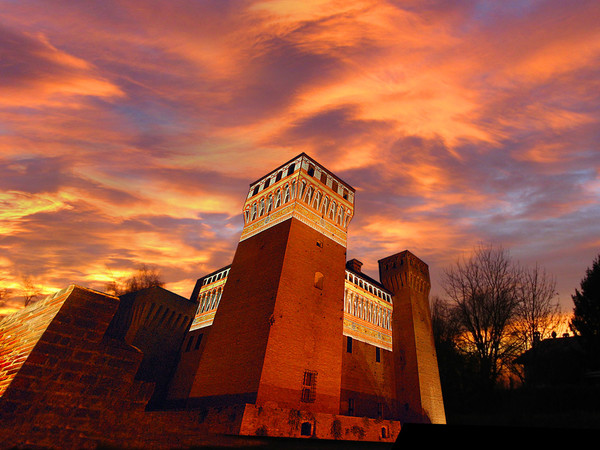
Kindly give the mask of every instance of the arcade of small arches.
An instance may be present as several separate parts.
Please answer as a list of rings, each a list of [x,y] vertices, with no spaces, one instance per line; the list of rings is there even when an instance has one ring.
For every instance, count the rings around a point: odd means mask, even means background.
[[[302,180],[299,187],[299,198],[305,203],[318,212],[323,218],[327,218],[346,230],[353,213],[350,208],[345,208],[341,203],[339,204],[316,185],[309,183],[305,180]]]
[[[198,314],[210,311],[215,310],[218,306],[222,295],[223,287],[222,285],[200,293],[199,300]]]
[[[319,188],[305,180],[301,180],[298,189],[298,198],[320,214],[324,218],[328,219],[346,230],[353,213],[350,208],[346,208],[332,199]],[[292,200],[296,197],[296,180],[292,180],[283,186],[255,201],[248,207],[244,210],[244,218],[246,224],[259,218],[269,214],[276,209]]]
[[[252,203],[253,204],[244,210],[244,220],[246,224],[253,221],[258,218],[268,215],[274,210],[287,203],[295,197],[296,185],[296,180],[287,183],[275,191],[265,195]]]
[[[370,299],[355,292],[349,289],[345,289],[344,312],[371,323],[384,329],[391,330],[391,309],[383,307]]]

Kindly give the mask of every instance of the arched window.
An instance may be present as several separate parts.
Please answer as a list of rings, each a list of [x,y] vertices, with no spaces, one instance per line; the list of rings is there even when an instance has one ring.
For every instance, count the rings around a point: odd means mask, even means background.
[[[337,218],[337,223],[341,225],[343,221],[344,213],[344,208],[341,206],[340,205],[339,212]]]
[[[296,188],[296,182],[294,179],[291,184],[291,189],[290,196],[291,194],[291,199],[295,198]]]
[[[320,202],[321,198],[321,192],[319,191],[317,191],[314,197],[314,201],[313,202],[312,207],[318,211],[319,209]]]
[[[286,184],[284,191],[284,195],[283,202],[284,204],[288,202],[290,199],[290,188],[289,184]]]
[[[210,298],[211,292],[209,291],[205,293],[204,298],[203,312],[206,312],[209,308]]]
[[[335,201],[332,201],[331,204],[329,216],[330,219],[334,220],[336,215],[337,207]]]
[[[289,167],[287,173],[288,176],[292,174],[294,172],[295,168],[295,164],[293,162]]]
[[[253,202],[251,213],[251,221],[255,219],[256,218],[257,206],[256,201],[254,204]]]
[[[320,272],[316,272],[315,274],[314,281],[314,287],[315,287],[322,290],[323,288],[324,279],[324,275]]]
[[[272,211],[273,203],[273,197],[271,193],[268,198],[267,204],[267,208],[266,213],[268,214]]]
[[[221,298],[222,296],[223,291],[222,287],[219,291],[215,307],[216,309],[218,306]]]
[[[244,218],[245,224],[246,222],[247,224],[250,219],[250,212],[247,208],[244,212]]]
[[[275,208],[279,207],[281,204],[281,190],[279,189],[277,189],[276,194],[275,204]]]
[[[259,205],[258,216],[261,217],[264,213],[265,205],[265,201],[263,197],[260,201]]]
[[[321,214],[324,216],[326,216],[328,210],[329,202],[329,198],[326,196],[325,196],[322,202]]]
[[[313,193],[313,189],[312,185],[310,185],[307,190],[306,193],[304,200],[310,206]]]
[[[306,182],[304,181],[302,181],[299,187],[298,198],[301,199],[303,198],[304,191],[306,187]]]

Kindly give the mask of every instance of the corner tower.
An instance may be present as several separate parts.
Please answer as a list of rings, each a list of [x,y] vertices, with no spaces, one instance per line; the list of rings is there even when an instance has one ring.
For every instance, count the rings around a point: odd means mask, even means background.
[[[251,184],[243,209],[244,226],[200,362],[191,387],[188,405],[216,406],[247,403],[335,414],[339,413],[341,368],[340,348],[342,340],[346,242],[346,231],[354,210],[354,189],[305,154],[301,154]]]
[[[407,250],[378,261],[381,284],[393,294],[392,335],[394,350],[393,355],[395,370],[396,398],[399,418],[403,421],[413,421],[431,423],[445,423],[445,415],[437,359],[433,337],[428,297],[431,285],[427,265]]]

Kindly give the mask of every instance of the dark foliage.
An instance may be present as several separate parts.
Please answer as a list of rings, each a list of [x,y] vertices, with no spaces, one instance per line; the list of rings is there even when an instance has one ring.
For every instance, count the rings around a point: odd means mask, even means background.
[[[580,290],[576,289],[575,295],[572,296],[574,304],[574,314],[570,324],[571,329],[575,334],[581,338],[582,345],[588,353],[591,368],[596,370],[600,369],[600,254],[594,261],[592,267],[587,269],[585,277],[581,280]]]

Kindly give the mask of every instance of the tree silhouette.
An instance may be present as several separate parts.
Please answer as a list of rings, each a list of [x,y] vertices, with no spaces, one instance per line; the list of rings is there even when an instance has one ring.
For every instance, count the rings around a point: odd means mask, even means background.
[[[574,304],[574,314],[570,322],[570,328],[575,334],[580,337],[582,344],[588,353],[590,362],[595,369],[600,368],[600,258],[599,254],[593,262],[592,268],[587,268],[585,277],[581,280],[580,290],[576,289],[575,293],[572,297]]]
[[[37,301],[40,297],[42,293],[42,289],[38,287],[35,281],[31,275],[23,275],[21,278],[21,288],[24,304],[24,306],[27,306],[33,302]]]
[[[549,337],[560,321],[560,304],[554,300],[557,296],[555,279],[550,275],[543,268],[536,264],[533,268],[525,269],[520,272],[519,292],[520,300],[516,310],[516,328],[524,342],[524,350],[531,348],[536,335],[541,339]]]
[[[105,288],[107,292],[118,296],[128,293],[151,287],[159,286],[160,287],[164,286],[164,282],[161,278],[160,272],[156,269],[145,264],[141,264],[133,275],[128,278],[123,282],[116,280],[111,281],[107,283]]]
[[[503,362],[516,355],[518,348],[510,327],[515,318],[520,299],[518,290],[520,272],[505,250],[490,245],[486,246],[480,245],[470,258],[461,260],[444,272],[443,286],[454,309],[454,316],[461,328],[458,338],[458,346],[465,352],[476,358],[478,362],[479,379],[482,389],[491,389],[497,381]]]

